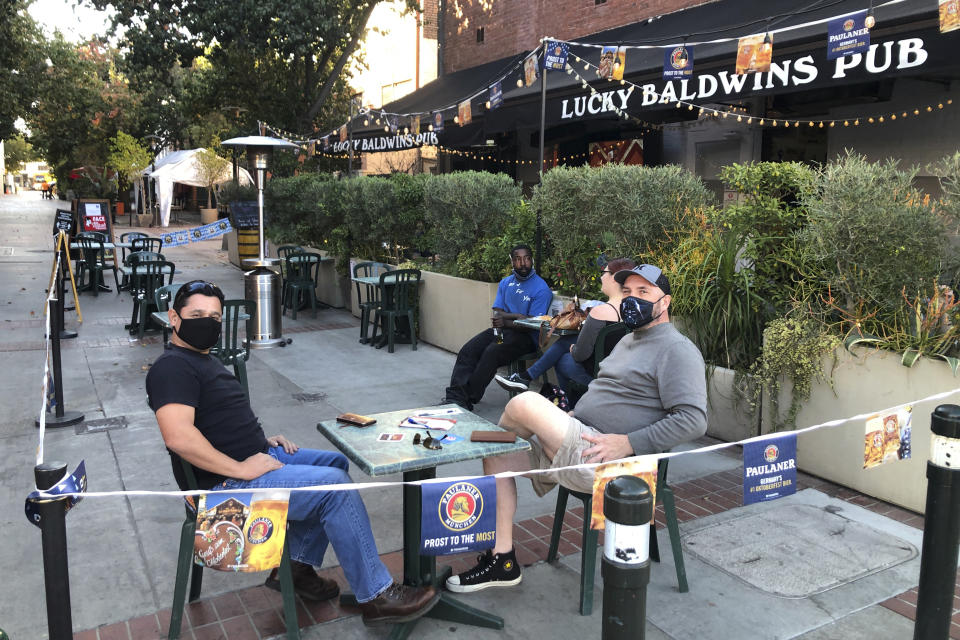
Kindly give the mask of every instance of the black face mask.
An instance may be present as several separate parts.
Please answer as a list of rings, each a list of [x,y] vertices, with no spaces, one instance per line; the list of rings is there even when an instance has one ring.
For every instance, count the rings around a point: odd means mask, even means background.
[[[205,351],[216,345],[221,333],[221,322],[211,317],[207,317],[184,319],[181,315],[181,320],[179,328],[175,330],[177,336],[187,344],[201,351]]]
[[[653,316],[653,311],[654,305],[666,296],[663,296],[655,302],[651,302],[634,296],[623,297],[620,306],[620,315],[623,322],[631,331],[639,329],[653,321],[661,315]]]

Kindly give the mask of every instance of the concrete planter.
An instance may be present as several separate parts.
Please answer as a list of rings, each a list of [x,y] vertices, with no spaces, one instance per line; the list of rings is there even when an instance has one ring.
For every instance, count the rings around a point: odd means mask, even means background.
[[[215,208],[200,208],[201,224],[205,225],[214,222],[218,219],[218,210]]]
[[[835,427],[818,429],[798,436],[798,465],[803,470],[861,492],[921,513],[925,509],[926,481],[925,472],[930,444],[930,414],[937,405],[951,400],[916,404],[913,408],[911,446],[913,458],[885,464],[869,469],[863,469],[865,420],[854,420]],[[835,393],[827,384],[818,383],[813,386],[810,399],[800,410],[797,421],[800,428],[859,414],[876,412],[934,394],[957,388],[959,382],[945,362],[924,357],[911,369],[900,364],[900,353],[864,350],[854,355],[842,349],[836,351],[838,364],[834,372]],[[789,388],[781,391],[781,407],[790,406]],[[772,427],[765,408],[762,426],[766,432]],[[829,356],[824,359],[825,370],[829,371],[832,361]]]
[[[751,413],[748,399],[743,396],[737,388],[734,370],[715,366],[708,379],[707,434],[718,439],[729,442],[739,441],[760,434],[760,416],[755,413]]]
[[[420,340],[455,353],[472,337],[490,326],[491,308],[496,297],[497,283],[486,283],[422,270],[420,293]]]

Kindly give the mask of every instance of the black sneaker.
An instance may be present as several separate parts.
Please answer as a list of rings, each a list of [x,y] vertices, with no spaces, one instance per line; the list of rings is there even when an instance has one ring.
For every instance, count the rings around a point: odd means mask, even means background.
[[[509,391],[528,391],[531,380],[529,377],[525,377],[518,373],[514,373],[507,377],[500,375],[496,375],[495,379],[501,387]]]
[[[489,550],[478,557],[478,564],[473,568],[465,572],[447,579],[446,586],[448,590],[458,593],[467,593],[477,591],[491,587],[507,587],[519,584],[522,579],[521,570],[515,559],[515,554],[513,550],[507,553],[494,554]]]

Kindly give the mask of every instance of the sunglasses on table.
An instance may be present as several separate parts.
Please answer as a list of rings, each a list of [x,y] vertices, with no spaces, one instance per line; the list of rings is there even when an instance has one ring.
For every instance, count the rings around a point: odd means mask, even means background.
[[[442,445],[440,444],[446,437],[446,435],[440,438],[433,438],[428,431],[426,437],[421,439],[421,434],[417,433],[415,434],[412,442],[414,446],[422,444],[425,448],[433,450],[438,450],[442,449]]]

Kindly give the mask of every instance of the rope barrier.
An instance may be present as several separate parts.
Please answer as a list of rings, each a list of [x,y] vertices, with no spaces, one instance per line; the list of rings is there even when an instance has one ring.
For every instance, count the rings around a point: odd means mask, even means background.
[[[362,483],[346,483],[289,488],[290,491],[339,491],[408,486],[474,480],[485,477],[504,478],[527,477],[533,475],[583,469],[595,469],[602,466],[639,460],[656,460],[700,453],[706,453],[750,443],[790,437],[824,428],[834,428],[855,420],[864,420],[874,415],[889,413],[901,408],[944,399],[960,392],[959,387],[953,389],[895,405],[891,407],[824,422],[800,429],[755,436],[737,441],[719,443],[689,450],[642,455],[596,463],[587,463],[547,469],[534,469],[523,471],[512,471],[486,475],[455,476],[414,481],[382,481]],[[52,494],[42,491],[38,492],[39,499],[54,499],[66,496],[75,497],[103,497],[126,496],[163,497],[180,497],[227,493],[273,493],[277,488],[240,488],[238,489],[174,491],[134,490]]]
[[[38,422],[39,423],[38,444],[36,450],[36,464],[41,465],[44,460],[44,443],[46,424],[46,419],[50,374],[50,355],[52,338],[51,331],[51,301],[56,298],[56,292],[59,286],[51,286],[44,303],[45,333],[44,363],[42,384],[41,405]],[[62,251],[57,251],[54,269],[54,282],[59,284],[58,278],[62,277],[60,272]]]

